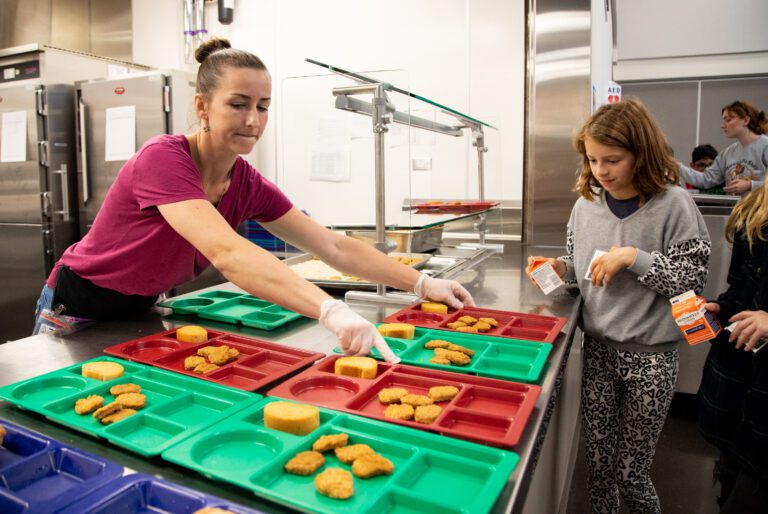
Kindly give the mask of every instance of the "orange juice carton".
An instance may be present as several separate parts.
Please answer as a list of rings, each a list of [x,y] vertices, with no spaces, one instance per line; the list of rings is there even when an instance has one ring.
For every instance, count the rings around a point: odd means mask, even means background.
[[[694,345],[714,338],[722,329],[714,315],[705,309],[706,300],[693,291],[689,291],[670,299],[672,315],[679,327],[689,345]]]
[[[533,283],[539,287],[546,296],[564,284],[563,280],[559,276],[547,258],[533,258],[527,267],[526,272]]]

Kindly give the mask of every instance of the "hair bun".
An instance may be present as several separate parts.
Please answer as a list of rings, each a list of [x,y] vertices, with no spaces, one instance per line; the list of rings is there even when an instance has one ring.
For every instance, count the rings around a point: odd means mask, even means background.
[[[214,37],[204,42],[196,49],[195,58],[198,63],[203,63],[206,58],[215,52],[231,48],[231,45],[228,39],[219,37]]]

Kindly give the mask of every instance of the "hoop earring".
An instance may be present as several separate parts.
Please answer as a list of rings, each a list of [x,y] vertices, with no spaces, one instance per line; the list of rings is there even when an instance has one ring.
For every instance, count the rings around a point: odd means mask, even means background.
[[[202,126],[202,131],[206,133],[209,133],[210,131],[210,127],[206,125],[204,126]]]

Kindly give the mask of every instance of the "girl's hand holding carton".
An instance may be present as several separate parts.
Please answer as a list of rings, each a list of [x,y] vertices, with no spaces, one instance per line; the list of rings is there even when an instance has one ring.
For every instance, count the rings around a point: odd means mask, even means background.
[[[528,257],[528,265],[526,272],[533,283],[537,285],[546,296],[564,284],[563,278],[566,272],[566,266],[564,262],[558,259],[535,256]]]
[[[631,247],[617,247],[613,246],[608,253],[596,249],[589,267],[589,271],[586,278],[591,280],[593,286],[609,286],[612,279],[617,273],[633,264],[637,255],[637,248]]]
[[[731,344],[735,342],[735,347],[738,349],[743,347],[744,351],[751,351],[756,352],[765,346],[768,335],[768,313],[761,311],[742,311],[731,317],[729,320],[732,324],[725,328],[731,332],[728,340]]]

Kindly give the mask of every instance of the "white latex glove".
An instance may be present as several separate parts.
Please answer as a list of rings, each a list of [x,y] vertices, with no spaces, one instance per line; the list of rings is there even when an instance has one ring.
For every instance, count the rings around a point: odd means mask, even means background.
[[[460,309],[466,306],[475,306],[474,300],[467,290],[455,280],[449,280],[434,278],[422,273],[414,287],[414,293],[418,295],[421,299],[430,300],[444,303],[450,307],[456,309]]]
[[[394,363],[400,362],[399,358],[393,353],[375,326],[353,311],[342,300],[328,299],[321,304],[319,322],[326,328],[337,336],[343,352],[347,355],[368,355],[374,346],[387,362]]]

